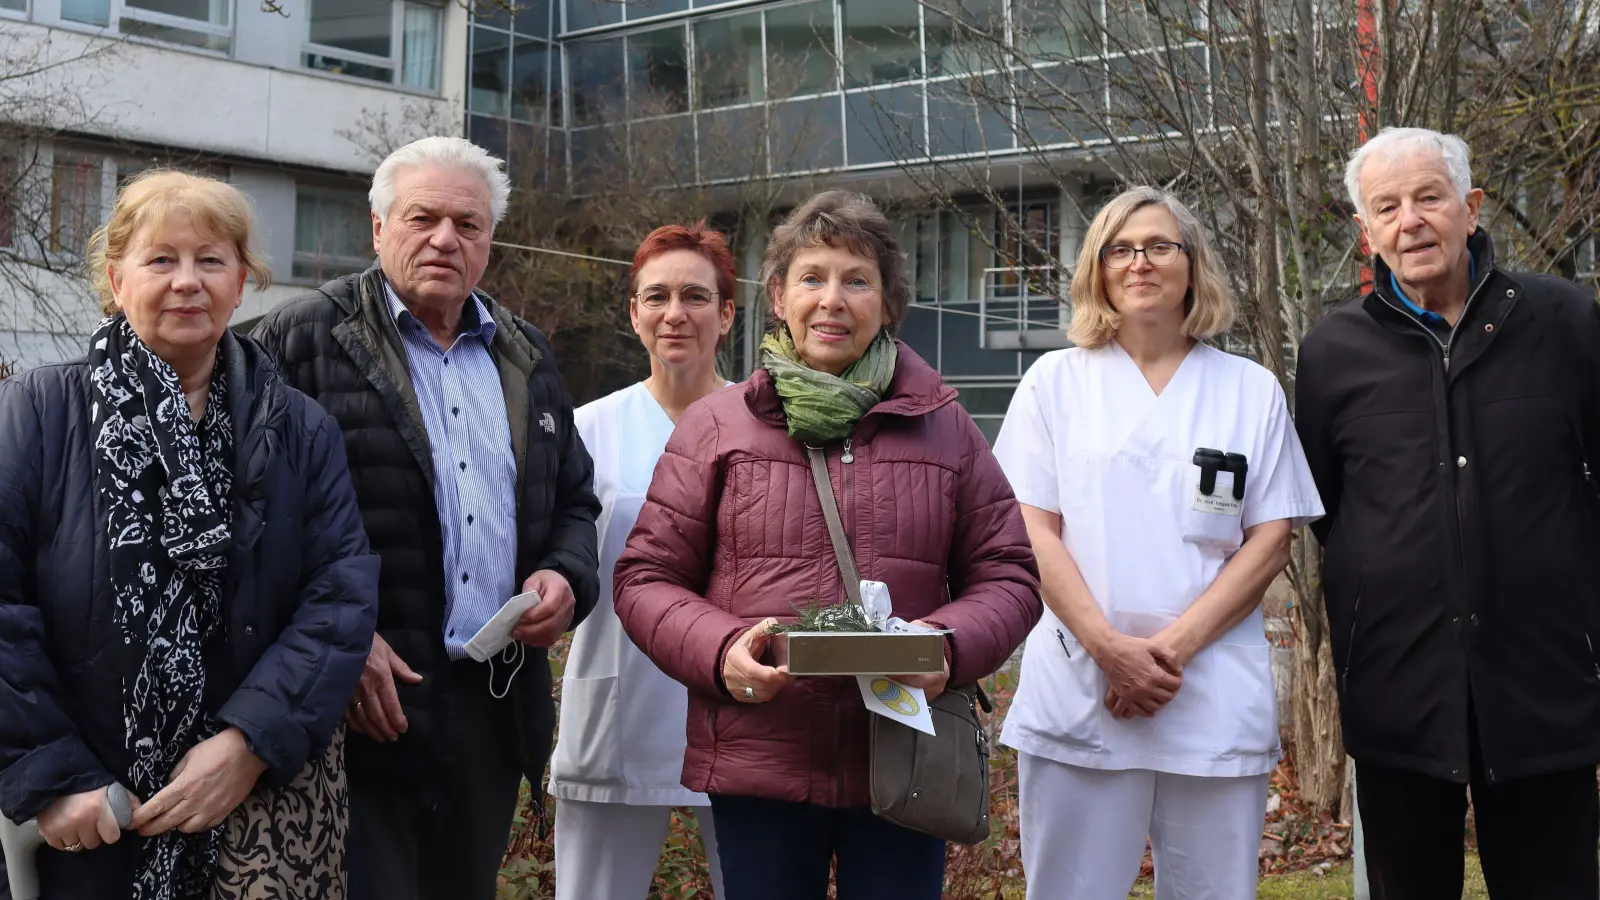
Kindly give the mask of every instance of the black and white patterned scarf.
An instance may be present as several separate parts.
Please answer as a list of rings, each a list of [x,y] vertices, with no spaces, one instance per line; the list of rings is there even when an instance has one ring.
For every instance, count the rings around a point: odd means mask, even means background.
[[[126,784],[147,800],[167,784],[176,763],[197,743],[220,732],[220,725],[204,710],[204,650],[222,623],[220,594],[231,537],[232,432],[220,353],[202,422],[195,423],[175,370],[140,340],[122,314],[102,321],[90,343],[96,493],[108,513],[109,573],[115,600],[115,621],[123,640],[123,709],[127,746],[133,758]],[[188,836],[175,829],[148,841],[135,883],[134,900],[202,900],[215,873],[221,830]]]

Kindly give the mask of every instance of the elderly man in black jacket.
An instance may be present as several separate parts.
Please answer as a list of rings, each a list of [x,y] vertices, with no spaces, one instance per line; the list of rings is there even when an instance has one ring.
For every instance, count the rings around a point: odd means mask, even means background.
[[[477,290],[510,189],[499,160],[460,138],[430,137],[398,149],[376,170],[370,195],[377,266],[334,281],[269,313],[254,333],[277,357],[289,383],[318,399],[341,424],[367,533],[382,562],[377,636],[359,690],[349,706],[350,888],[356,900],[491,899],[523,775],[539,791],[555,723],[546,650],[597,602],[596,498],[591,489],[592,464],[573,424],[573,407],[542,333]],[[517,619],[510,644],[480,663],[467,644],[514,595],[531,591],[541,600]]]
[[[1596,765],[1600,758],[1600,539],[1592,471],[1600,444],[1600,308],[1584,291],[1559,277],[1506,272],[1497,266],[1489,237],[1478,225],[1482,191],[1471,187],[1467,146],[1458,138],[1420,129],[1387,129],[1352,155],[1345,179],[1365,237],[1374,254],[1374,290],[1330,313],[1302,342],[1297,383],[1297,425],[1328,515],[1311,527],[1325,547],[1323,582],[1341,696],[1346,749],[1355,760],[1369,875],[1375,899],[1460,898],[1463,824],[1470,785],[1482,863],[1492,897],[1594,898],[1598,895]]]

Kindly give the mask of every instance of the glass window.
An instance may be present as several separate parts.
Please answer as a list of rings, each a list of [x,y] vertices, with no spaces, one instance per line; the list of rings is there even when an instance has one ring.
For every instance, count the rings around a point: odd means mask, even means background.
[[[358,192],[326,189],[302,185],[297,188],[292,275],[295,279],[320,282],[368,268],[373,257],[371,215],[365,198]]]
[[[468,139],[477,144],[500,159],[507,159],[507,123],[503,118],[474,115],[469,115],[468,120]]]
[[[565,31],[573,31],[620,23],[623,17],[623,5],[617,0],[565,0]]]
[[[1004,0],[948,0],[937,5],[949,12],[949,16],[930,7],[924,9],[927,64],[930,77],[945,74],[964,74],[988,68],[997,68],[1002,64],[1005,35]]]
[[[689,7],[688,0],[622,0],[621,4],[624,8],[627,21],[635,21],[665,14],[686,11]]]
[[[846,98],[846,122],[849,164],[854,165],[895,161],[922,157],[926,153],[924,135],[921,88],[912,86],[884,90],[848,94]]]
[[[592,192],[603,185],[619,183],[625,176],[627,154],[625,125],[612,125],[571,131],[572,174],[573,190],[578,193]]]
[[[846,87],[882,84],[916,77],[922,72],[919,32],[919,9],[917,0],[842,0],[843,25],[843,55]]]
[[[624,119],[625,101],[623,54],[623,40],[617,39],[579,42],[565,45],[570,92],[570,108],[574,127],[606,121],[620,121]]]
[[[1059,60],[1099,54],[1103,46],[1099,20],[1100,0],[1013,0],[1013,37],[1015,44],[1023,54],[1036,60]]]
[[[536,37],[546,38],[550,37],[551,0],[520,0],[516,4],[516,10],[514,20],[514,30],[520,34]]]
[[[321,71],[378,81],[389,82],[393,80],[393,70],[388,67],[353,61],[333,55],[308,51],[302,55],[302,63],[305,67]]]
[[[746,179],[766,176],[766,106],[751,106],[699,113],[697,117],[700,175],[703,180]]]
[[[1106,95],[1106,76],[1101,62],[1091,62],[1056,65],[1021,74],[1016,99],[1019,114],[1018,141],[1022,147],[1034,148],[1058,144],[1074,144],[1105,139]]]
[[[0,10],[12,10],[20,12],[25,12],[27,7],[27,0],[0,0]],[[5,236],[9,234],[9,212],[0,210],[0,216],[7,217],[3,220],[6,224],[6,231],[0,234],[0,241],[8,240]],[[0,242],[0,246],[9,246],[10,243]]]
[[[655,187],[684,187],[696,183],[696,172],[693,116],[678,115],[664,118],[633,122],[629,127],[633,176],[638,182]]]
[[[756,13],[705,20],[694,25],[694,32],[697,106],[703,109],[765,100],[762,53],[761,15]]]
[[[390,58],[392,54],[393,0],[311,0],[309,14],[310,41],[321,46],[354,52],[374,57]]]
[[[407,2],[404,9],[402,45],[402,83],[407,86],[433,91],[438,89],[441,52],[442,10],[436,7]]]
[[[470,79],[469,109],[474,112],[499,116],[507,115],[510,86],[510,38],[507,34],[474,26],[473,31],[473,43]]]
[[[1162,46],[1167,42],[1180,42],[1201,38],[1200,30],[1203,26],[1204,3],[1191,3],[1187,0],[1108,0],[1106,7],[1106,33],[1111,51],[1120,52]]]
[[[61,16],[63,20],[104,27],[110,24],[110,0],[61,0]]]
[[[225,26],[229,24],[230,3],[226,0],[124,0],[124,11],[131,9],[149,11],[165,15],[189,19],[212,25]]]
[[[938,295],[942,303],[975,302],[981,298],[985,276],[983,271],[991,251],[984,243],[979,231],[974,230],[968,220],[974,217],[988,218],[987,214],[981,212],[961,213],[953,212],[941,213],[940,234],[941,241]]]
[[[772,107],[772,167],[774,172],[795,172],[839,167],[843,163],[843,149],[840,128],[840,106],[837,95],[784,102]]]
[[[1008,124],[1011,113],[1005,79],[998,75],[970,80],[956,80],[930,83],[928,103],[929,133],[933,155],[988,153],[1012,148],[1012,135]]]
[[[630,117],[635,119],[684,112],[688,110],[688,67],[684,26],[678,25],[670,28],[629,35],[627,39],[628,56]]]
[[[834,90],[837,86],[836,66],[833,53],[834,29],[831,3],[810,3],[765,11],[766,42],[768,58],[767,77],[767,94],[774,99],[783,99],[797,95]]]
[[[512,59],[513,90],[511,116],[517,120],[542,124],[547,121],[546,110],[549,48],[547,44],[518,38],[515,43],[515,52]]]
[[[100,159],[57,153],[52,168],[49,251],[77,257],[86,251],[89,239],[101,216],[102,194],[102,167]]]

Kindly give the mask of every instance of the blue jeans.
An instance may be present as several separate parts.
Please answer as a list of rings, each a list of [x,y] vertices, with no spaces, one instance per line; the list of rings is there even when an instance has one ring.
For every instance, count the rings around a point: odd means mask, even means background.
[[[742,796],[710,795],[712,810],[719,845],[726,895],[718,900],[823,900],[827,894],[830,864],[836,862],[837,900],[938,900],[942,895],[946,846],[945,841],[903,828],[876,817],[868,807],[834,809],[816,805]]]

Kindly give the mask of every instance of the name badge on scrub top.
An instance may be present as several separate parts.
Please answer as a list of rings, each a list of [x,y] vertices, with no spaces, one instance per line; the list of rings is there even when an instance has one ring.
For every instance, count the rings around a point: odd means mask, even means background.
[[[1236,518],[1242,516],[1242,505],[1248,468],[1245,455],[1236,453],[1227,453],[1207,448],[1198,448],[1193,459],[1197,469],[1194,497],[1191,506],[1192,511]],[[1232,475],[1232,484],[1218,484],[1217,474],[1226,472]]]

